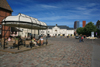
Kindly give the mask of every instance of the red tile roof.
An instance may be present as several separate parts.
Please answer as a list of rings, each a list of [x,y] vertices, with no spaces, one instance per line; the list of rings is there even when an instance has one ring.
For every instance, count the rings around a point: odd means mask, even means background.
[[[0,8],[2,8],[8,10],[12,12],[13,11],[10,6],[6,0],[0,0]]]

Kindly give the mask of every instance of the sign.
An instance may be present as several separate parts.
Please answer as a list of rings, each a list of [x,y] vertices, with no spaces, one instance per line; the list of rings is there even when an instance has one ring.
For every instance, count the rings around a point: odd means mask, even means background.
[[[96,35],[97,37],[97,33],[96,31]]]
[[[94,32],[91,32],[91,37],[94,37]]]

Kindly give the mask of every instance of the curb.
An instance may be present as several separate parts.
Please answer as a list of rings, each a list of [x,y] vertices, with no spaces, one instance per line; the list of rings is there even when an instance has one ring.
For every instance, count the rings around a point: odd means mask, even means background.
[[[5,52],[6,52],[10,53],[15,54],[27,51],[40,48],[52,45],[54,44],[49,44],[47,45],[40,46],[29,48],[24,49],[26,50],[21,50],[13,49],[9,49],[12,51],[9,51],[5,49],[0,49],[0,51]],[[16,51],[13,51],[14,50]]]

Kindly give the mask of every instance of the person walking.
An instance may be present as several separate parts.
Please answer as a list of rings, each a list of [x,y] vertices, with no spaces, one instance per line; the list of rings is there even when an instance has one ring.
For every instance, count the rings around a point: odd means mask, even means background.
[[[79,42],[81,42],[82,33],[81,35],[80,33]]]
[[[84,43],[83,39],[83,35],[81,38],[82,43],[83,41]]]

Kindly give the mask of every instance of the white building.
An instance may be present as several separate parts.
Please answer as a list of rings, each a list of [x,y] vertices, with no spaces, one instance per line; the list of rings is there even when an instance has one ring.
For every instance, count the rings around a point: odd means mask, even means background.
[[[41,35],[47,35],[47,34],[51,36],[63,36],[74,35],[74,29],[73,28],[69,28],[68,26],[63,25],[57,26],[57,23],[56,26],[48,26],[48,29],[44,30],[40,30],[39,33]]]
[[[31,35],[32,34],[33,35],[35,35],[33,34],[38,35],[38,30],[33,30],[35,29],[30,30],[32,29],[21,28],[19,29],[23,32],[19,32],[18,35],[22,35],[20,36],[25,37],[26,36],[27,37]]]
[[[25,37],[26,36],[26,37],[31,34],[34,35],[35,34],[37,36],[37,35],[46,35],[47,36],[47,35],[50,35],[50,36],[71,36],[71,35],[74,35],[74,29],[73,28],[70,28],[68,26],[65,26],[65,25],[60,25],[60,26],[55,25],[55,26],[48,26],[48,29],[45,30],[39,30],[39,31],[38,30],[34,30],[33,28],[31,32],[31,29],[21,28],[20,29],[22,32],[19,32],[19,35],[21,35],[22,37]],[[32,33],[31,33],[32,32]]]

